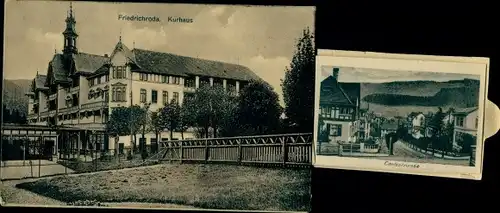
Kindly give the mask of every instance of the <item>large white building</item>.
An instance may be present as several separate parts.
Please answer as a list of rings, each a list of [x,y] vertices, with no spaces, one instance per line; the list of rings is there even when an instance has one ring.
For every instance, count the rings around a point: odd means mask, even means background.
[[[469,134],[467,135],[474,136],[471,138],[475,139],[477,135],[478,121],[478,107],[473,107],[469,108],[457,109],[455,113],[453,113],[454,119],[455,117],[454,128],[453,143],[454,147],[455,147],[459,146],[457,142],[462,140],[464,135]]]
[[[76,22],[71,7],[66,22],[66,28],[64,32],[64,48],[62,53],[55,53],[48,66],[46,75],[37,74],[33,81],[29,94],[28,120],[30,124],[47,125],[74,126],[84,129],[104,132],[106,124],[113,108],[117,107],[150,104],[150,110],[155,111],[164,106],[164,103],[174,100],[179,103],[203,83],[212,85],[219,84],[235,94],[250,80],[261,79],[246,67],[239,65],[201,59],[141,49],[130,49],[121,41],[121,37],[110,55],[105,54],[99,55],[81,52],[77,47],[77,41]],[[99,142],[101,149],[114,149],[114,143],[109,143],[110,137],[106,136]],[[180,133],[174,133],[173,138],[169,138],[169,132],[164,132],[161,136],[162,140],[180,139]],[[121,136],[119,142],[125,147],[130,147],[130,136]],[[149,144],[156,139],[154,133],[148,133],[145,142]],[[188,138],[195,137],[192,132],[186,132],[183,137]],[[84,146],[77,143],[77,147]]]

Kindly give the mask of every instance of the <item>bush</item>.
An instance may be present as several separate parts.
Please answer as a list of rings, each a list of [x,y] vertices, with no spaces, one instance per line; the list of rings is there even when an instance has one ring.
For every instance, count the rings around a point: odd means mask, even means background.
[[[317,138],[318,142],[329,142],[329,140],[328,131],[325,129],[321,129],[323,130],[319,130],[318,139]]]
[[[141,156],[143,160],[146,160],[148,156],[148,152],[144,149],[141,153]]]
[[[132,152],[129,150],[127,152],[127,160],[132,160],[133,158]]]
[[[473,136],[468,134],[464,134],[462,137],[462,138],[463,139],[458,141],[458,145],[462,147],[461,151],[459,152],[464,153],[470,153],[471,151],[471,146],[476,144],[476,137]]]

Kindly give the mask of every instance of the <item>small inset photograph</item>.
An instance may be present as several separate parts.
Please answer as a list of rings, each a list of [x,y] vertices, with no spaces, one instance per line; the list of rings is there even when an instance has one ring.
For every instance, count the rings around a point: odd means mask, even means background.
[[[386,168],[402,168],[420,171],[424,168],[443,167],[475,168],[480,164],[477,152],[481,149],[481,127],[482,117],[481,102],[483,98],[485,70],[477,70],[448,72],[442,63],[443,68],[426,66],[425,61],[419,66],[410,62],[399,60],[378,59],[378,66],[367,67],[370,60],[361,58],[341,61],[343,60],[334,56],[319,56],[317,61],[315,128],[315,150],[317,159],[332,159],[331,163],[338,164],[352,159],[368,161],[367,167],[379,165]],[[384,68],[382,62],[391,63]],[[358,66],[353,66],[355,61],[359,62]],[[391,69],[395,65],[401,69]],[[320,161],[327,164],[331,161]],[[448,63],[451,69],[453,64]]]

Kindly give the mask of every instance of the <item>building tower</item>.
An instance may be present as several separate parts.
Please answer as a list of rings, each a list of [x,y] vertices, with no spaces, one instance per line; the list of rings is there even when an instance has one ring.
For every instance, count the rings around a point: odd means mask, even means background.
[[[73,13],[72,7],[72,3],[70,1],[70,9],[67,17],[65,21],[66,23],[66,28],[64,32],[62,33],[64,36],[64,46],[63,53],[66,54],[74,54],[78,53],[78,48],[77,50],[76,42],[78,35],[75,28],[76,22]]]

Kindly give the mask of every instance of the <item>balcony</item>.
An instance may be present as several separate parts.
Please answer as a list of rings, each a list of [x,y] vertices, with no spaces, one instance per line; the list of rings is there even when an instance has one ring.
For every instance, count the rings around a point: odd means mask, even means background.
[[[71,106],[73,107],[68,107],[60,109],[59,111],[60,115],[62,112],[62,114],[67,113],[74,113],[78,111],[79,110],[79,106]]]
[[[38,118],[38,114],[35,113],[27,115],[27,119],[34,119]]]
[[[80,90],[79,86],[74,87],[70,88],[69,92],[73,94],[74,93],[80,92],[78,91]]]
[[[108,106],[108,102],[104,101],[100,101],[96,102],[83,104],[82,105],[80,109],[83,110],[97,110],[105,108],[109,107]]]
[[[43,111],[45,112],[40,112],[40,116],[43,117],[45,117],[49,115],[49,111]]]
[[[55,100],[57,97],[57,93],[56,93],[49,95],[49,100]]]

